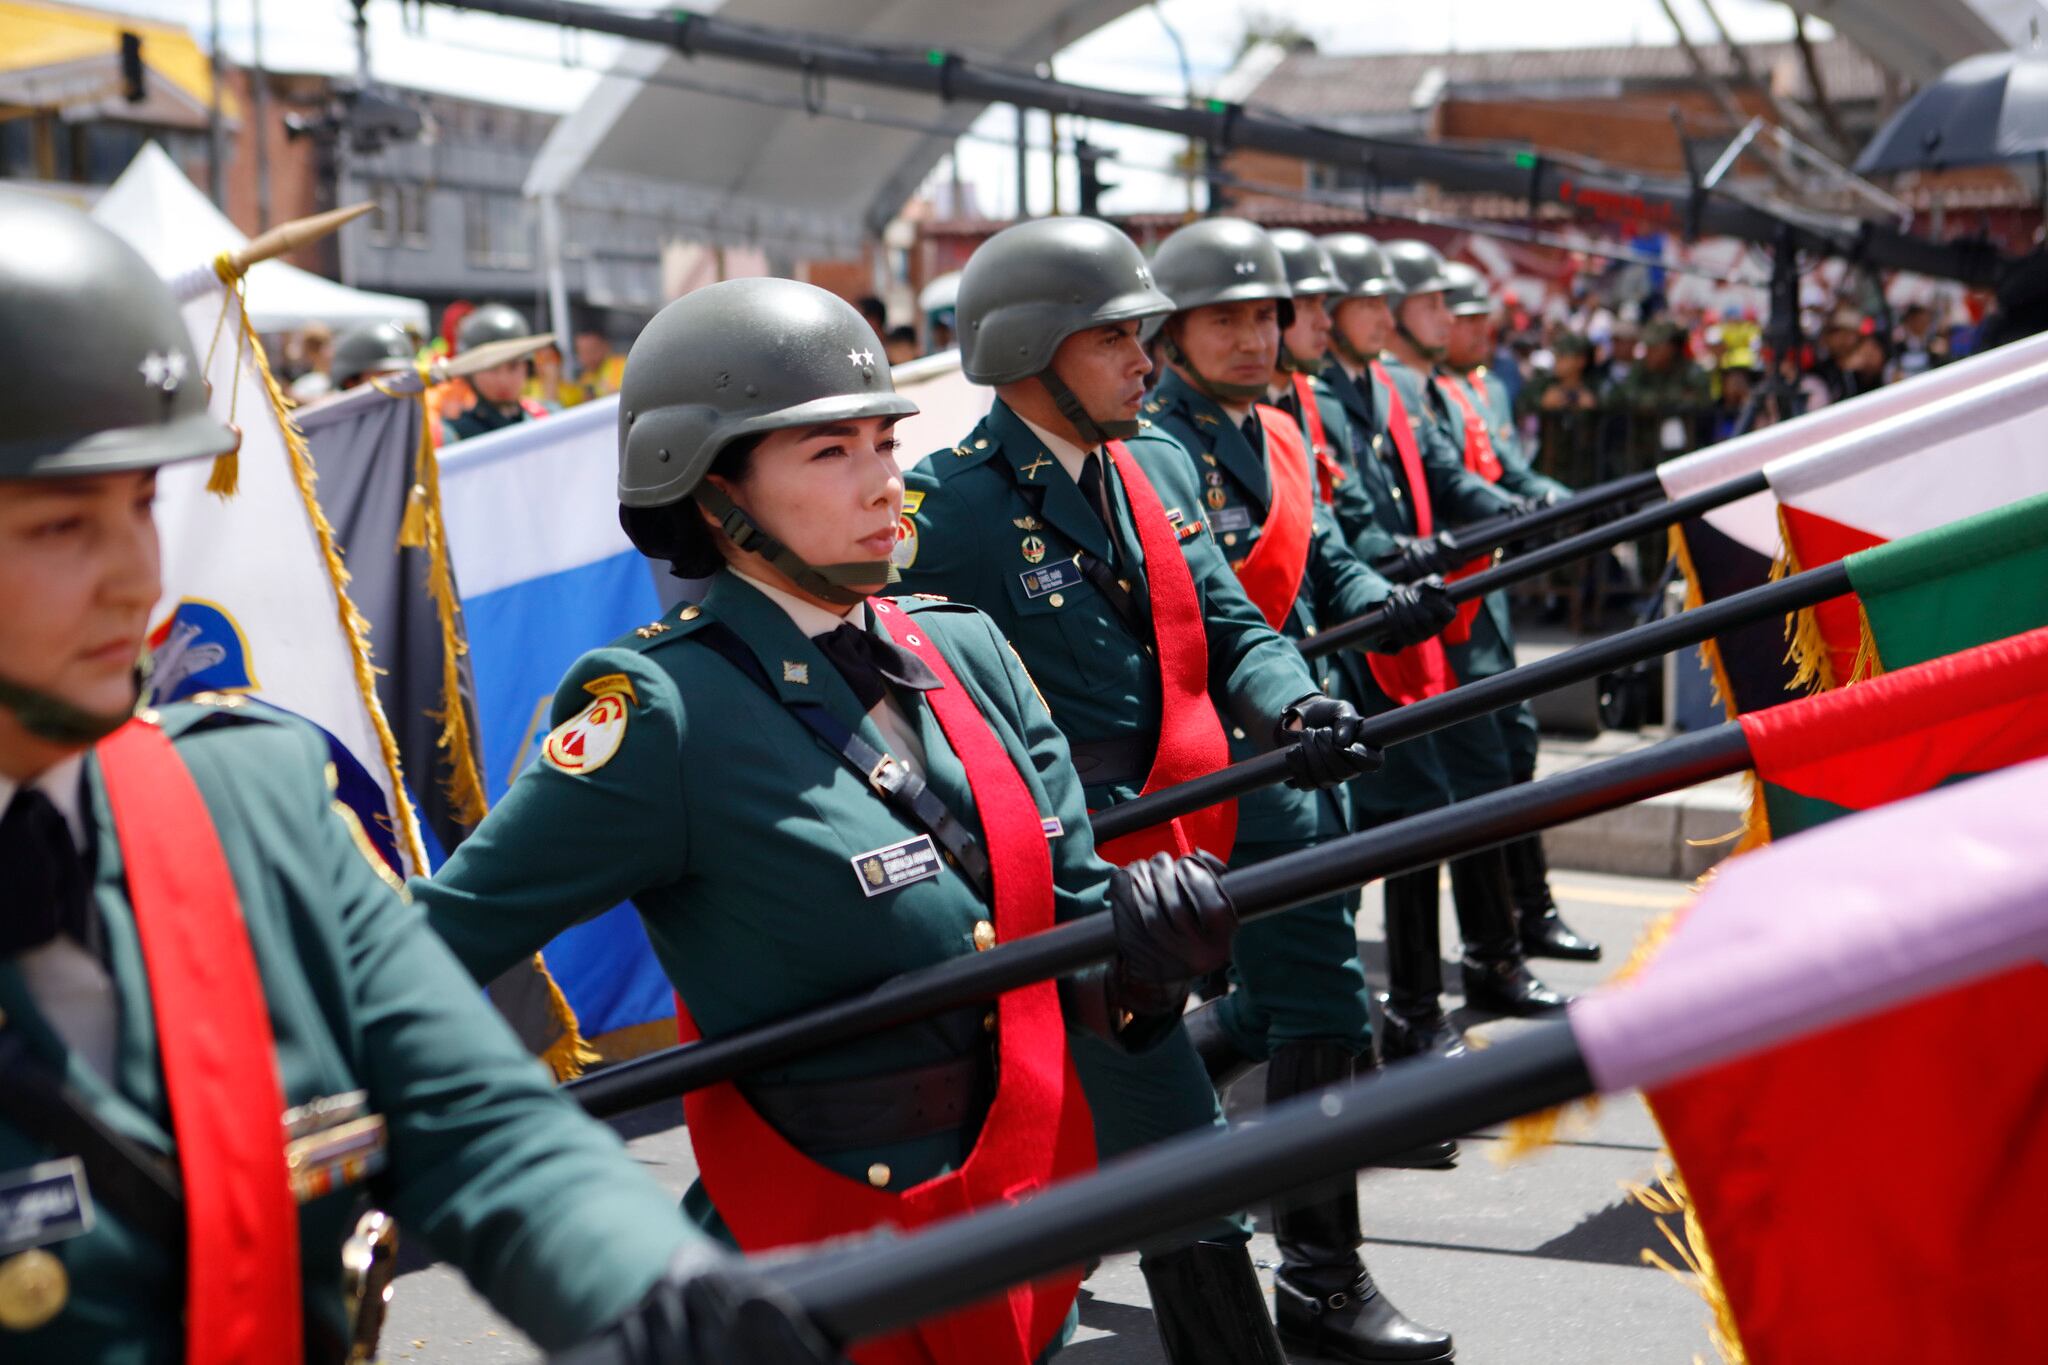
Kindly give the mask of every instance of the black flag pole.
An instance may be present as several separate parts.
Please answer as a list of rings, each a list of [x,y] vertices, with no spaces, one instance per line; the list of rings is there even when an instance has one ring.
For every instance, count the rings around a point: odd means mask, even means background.
[[[1361,832],[1227,873],[1223,881],[1242,919],[1249,920],[1324,897],[1338,890],[1511,840],[1545,828],[1739,771],[1750,764],[1747,740],[1740,724],[1728,723],[1629,754]],[[994,998],[1006,990],[1067,975],[1112,958],[1117,948],[1110,916],[1098,914],[893,978],[866,992],[745,1031],[665,1050],[571,1082],[565,1088],[586,1110],[601,1117],[618,1114],[902,1024]]]
[[[759,1265],[832,1340],[847,1343],[893,1331],[1135,1243],[1197,1218],[1232,1212],[1360,1168],[1430,1140],[1466,1133],[1591,1094],[1596,1088],[1570,1025],[1561,1019],[1537,1024],[1458,1059],[1427,1057],[1404,1062],[1372,1077],[1267,1109],[1258,1123],[1182,1135],[1104,1165],[1096,1172],[1036,1193],[1027,1199],[948,1220],[906,1237],[877,1236],[790,1260]],[[617,1342],[607,1337],[551,1358],[559,1365],[610,1365],[628,1359]]]
[[[1586,557],[1769,489],[1765,473],[1758,471],[1635,512],[1507,560],[1470,577],[1450,583],[1450,596],[1460,604],[1482,598],[1488,593],[1566,565]],[[1303,654],[1310,659],[1374,640],[1388,625],[1385,612],[1376,611],[1322,631],[1298,644]]]
[[[1836,562],[1550,656],[1367,719],[1359,732],[1362,741],[1384,747],[1412,739],[1529,699],[1704,640],[1773,615],[1794,612],[1852,591],[1845,566]],[[1276,750],[1096,813],[1091,824],[1098,842],[1125,835],[1286,780],[1290,774],[1285,750]]]
[[[1655,470],[1647,470],[1586,488],[1559,502],[1521,516],[1501,516],[1453,529],[1448,533],[1456,546],[1476,558],[1506,546],[1606,512],[1623,503],[1645,502],[1663,495],[1663,486]],[[1372,567],[1384,574],[1400,565],[1398,555],[1375,560]]]

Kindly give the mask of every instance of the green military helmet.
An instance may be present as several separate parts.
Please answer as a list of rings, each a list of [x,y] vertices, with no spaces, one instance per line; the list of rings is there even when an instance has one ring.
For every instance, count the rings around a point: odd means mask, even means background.
[[[1266,231],[1256,224],[1241,218],[1219,217],[1197,221],[1177,230],[1162,243],[1153,261],[1160,288],[1173,299],[1176,313],[1222,304],[1276,299],[1282,332],[1293,323],[1292,289],[1284,256]],[[1164,342],[1165,353],[1213,397],[1230,403],[1265,397],[1265,386],[1229,384],[1201,375],[1169,335]],[[1156,334],[1164,321],[1148,324],[1148,334]]]
[[[1217,217],[1191,223],[1167,237],[1154,257],[1153,270],[1160,289],[1172,299],[1175,312],[1219,304],[1270,299],[1281,301],[1281,327],[1290,325],[1292,292],[1285,260],[1270,236],[1256,224],[1241,218]]]
[[[415,367],[416,348],[407,332],[395,322],[379,322],[359,325],[344,333],[335,343],[331,371],[332,380],[337,388],[344,388],[370,376],[405,372]]]
[[[67,478],[138,471],[234,451],[238,435],[210,414],[206,383],[177,302],[147,261],[119,238],[78,211],[44,196],[0,187],[0,375],[0,480]],[[55,744],[83,747],[114,732],[129,715],[93,713],[60,696],[0,676],[0,701],[29,732]]]
[[[1056,350],[1069,337],[1092,328],[1163,317],[1172,311],[1172,301],[1155,286],[1153,272],[1136,244],[1114,225],[1089,217],[1054,217],[1018,223],[996,234],[973,253],[960,277],[956,306],[956,329],[964,373],[971,383],[993,387],[1037,378],[1087,446],[1136,435],[1136,420],[1102,420],[1089,413],[1051,367]]]
[[[1091,328],[1161,316],[1172,311],[1172,301],[1155,286],[1153,272],[1136,244],[1114,225],[1087,217],[1052,217],[1015,224],[992,237],[973,253],[960,277],[955,311],[964,373],[971,383],[994,387],[1042,375],[1066,338]]]
[[[526,317],[516,309],[502,303],[490,303],[477,308],[464,319],[457,331],[457,353],[464,353],[490,343],[524,338],[535,334]]]
[[[1334,266],[1345,298],[1386,296],[1395,289],[1391,267],[1384,250],[1376,240],[1362,233],[1337,233],[1320,239]]]
[[[1304,231],[1293,228],[1269,229],[1267,235],[1281,254],[1293,296],[1344,294],[1345,285],[1325,244]]]
[[[1462,262],[1448,262],[1443,265],[1442,274],[1447,283],[1446,302],[1453,317],[1486,316],[1491,314],[1490,288],[1486,279],[1477,269]]]
[[[737,546],[760,553],[809,591],[828,600],[850,603],[862,599],[841,582],[878,582],[878,565],[809,566],[773,539],[705,477],[722,451],[735,441],[780,429],[917,412],[912,400],[897,394],[878,339],[863,315],[839,297],[809,284],[778,278],[746,278],[714,284],[669,303],[643,330],[628,355],[619,397],[619,498],[628,532],[644,550],[649,544],[635,529],[636,511],[668,507],[690,497],[714,515]]]
[[[1446,263],[1437,249],[1426,242],[1414,239],[1404,239],[1384,243],[1382,249],[1389,268],[1391,284],[1387,292],[1392,305],[1397,308],[1410,297],[1449,290],[1450,282],[1445,275]]]
[[[147,262],[121,239],[80,212],[42,195],[0,187],[0,374],[7,376],[0,402],[0,479],[78,476],[141,469],[230,452],[239,444],[236,435],[209,413],[205,379],[174,297]]]

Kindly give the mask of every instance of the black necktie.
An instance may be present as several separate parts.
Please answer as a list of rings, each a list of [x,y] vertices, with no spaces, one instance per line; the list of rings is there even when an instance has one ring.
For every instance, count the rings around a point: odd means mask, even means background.
[[[940,686],[938,678],[918,657],[871,632],[849,624],[844,624],[812,640],[837,668],[864,711],[870,710],[886,696],[885,680],[920,692]]]
[[[64,933],[83,945],[87,940],[89,889],[87,870],[63,816],[44,793],[27,787],[17,792],[0,821],[0,869],[4,869],[4,888],[0,888],[0,957],[8,957],[40,947]]]
[[[1079,487],[1090,507],[1107,530],[1113,531],[1114,524],[1109,512],[1103,473],[1101,455],[1091,452],[1085,457],[1078,483]]]
[[[1255,413],[1249,413],[1240,425],[1240,430],[1253,451],[1258,454],[1263,451],[1262,429]]]

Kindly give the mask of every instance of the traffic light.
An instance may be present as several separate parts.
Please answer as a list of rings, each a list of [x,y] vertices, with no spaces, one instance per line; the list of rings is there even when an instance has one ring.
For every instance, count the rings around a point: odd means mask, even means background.
[[[1083,216],[1100,217],[1099,198],[1104,191],[1115,188],[1118,182],[1104,180],[1100,173],[1100,163],[1108,154],[1105,150],[1085,141],[1076,139],[1074,146],[1078,175],[1079,211]]]
[[[120,35],[120,68],[125,102],[132,104],[145,102],[148,97],[142,53],[142,39],[136,32],[124,31]]]

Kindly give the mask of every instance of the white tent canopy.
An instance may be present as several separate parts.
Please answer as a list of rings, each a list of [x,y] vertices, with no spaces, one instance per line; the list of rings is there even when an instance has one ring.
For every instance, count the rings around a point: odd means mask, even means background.
[[[206,265],[220,253],[243,246],[248,241],[154,141],[147,143],[93,207],[92,217],[138,250],[161,277],[169,279]],[[362,323],[386,321],[412,324],[427,331],[428,309],[416,299],[352,288],[275,259],[255,265],[246,275],[247,304],[253,326],[261,333],[283,332],[317,320],[339,329]]]
[[[1917,83],[1926,82],[1957,61],[1983,52],[2025,48],[2030,41],[2029,24],[2037,20],[2048,30],[2048,11],[2039,0],[1793,0],[1794,7],[1829,24],[1886,68]]]
[[[851,248],[879,233],[986,105],[942,103],[927,95],[829,80],[809,93],[835,104],[857,104],[873,116],[941,128],[943,135],[748,103],[690,86],[732,87],[798,101],[807,93],[800,75],[630,43],[604,82],[552,131],[525,183],[531,198],[562,198],[572,182],[590,172],[669,188],[672,219],[689,235],[724,244],[754,244],[798,258]],[[939,0],[730,0],[700,7],[739,21],[848,35],[875,44],[944,48],[1004,65],[1029,68],[1139,4],[1139,0],[1014,0],[1002,5]]]

